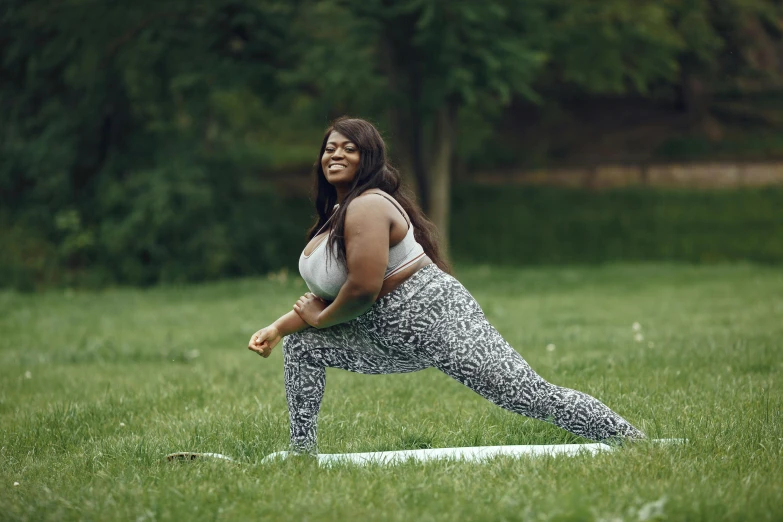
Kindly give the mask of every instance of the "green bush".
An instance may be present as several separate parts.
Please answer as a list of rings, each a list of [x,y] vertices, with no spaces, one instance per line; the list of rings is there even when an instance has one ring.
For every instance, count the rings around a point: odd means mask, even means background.
[[[112,284],[146,285],[207,280],[233,276],[259,275],[282,268],[294,269],[313,212],[307,200],[283,200],[273,188],[262,184],[249,192],[231,184],[235,181],[219,176],[208,176],[203,169],[184,165],[177,168],[169,166],[134,173],[120,183],[110,183],[102,190],[92,219],[85,220],[80,212],[72,208],[57,212],[39,226],[23,226],[8,219],[0,219],[0,286],[26,290],[57,285],[101,286]]]
[[[729,191],[687,191],[640,189],[627,189],[598,192],[558,188],[496,187],[463,185],[455,189],[452,217],[452,257],[459,262],[508,264],[513,265],[559,263],[597,263],[619,261],[679,261],[697,263],[744,261],[783,263],[783,189],[775,188]]]
[[[238,186],[234,176],[221,176],[217,167],[168,166],[137,173],[101,192],[99,219],[87,224],[75,210],[58,211],[52,218],[54,234],[17,224],[0,226],[0,285],[24,289],[55,285],[155,284],[263,274],[283,268],[294,270],[314,211],[308,199],[283,199],[269,185]],[[702,263],[745,261],[783,264],[783,188],[730,191],[689,191],[630,189],[595,192],[572,189],[459,185],[454,190],[451,239],[454,262],[520,265],[655,261]]]

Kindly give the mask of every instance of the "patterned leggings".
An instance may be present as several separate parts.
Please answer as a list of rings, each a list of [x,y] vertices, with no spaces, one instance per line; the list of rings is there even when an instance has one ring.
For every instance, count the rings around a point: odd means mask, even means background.
[[[291,449],[302,452],[316,452],[317,418],[325,387],[325,367],[332,367],[365,374],[379,374],[412,372],[431,367],[437,368],[497,405],[515,413],[550,422],[575,434],[598,441],[609,441],[627,438],[643,438],[644,434],[598,400],[584,393],[551,384],[539,376],[487,321],[479,305],[458,281],[432,264],[421,269],[392,292],[380,299],[366,313],[351,321],[323,329],[310,328],[284,338],[284,376],[290,420]]]

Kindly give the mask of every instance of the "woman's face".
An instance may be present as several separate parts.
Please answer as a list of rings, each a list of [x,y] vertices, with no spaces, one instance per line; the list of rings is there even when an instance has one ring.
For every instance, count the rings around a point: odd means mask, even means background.
[[[333,131],[329,136],[321,160],[321,165],[327,181],[333,185],[343,185],[352,183],[360,167],[360,153],[358,147],[344,136],[337,131]]]

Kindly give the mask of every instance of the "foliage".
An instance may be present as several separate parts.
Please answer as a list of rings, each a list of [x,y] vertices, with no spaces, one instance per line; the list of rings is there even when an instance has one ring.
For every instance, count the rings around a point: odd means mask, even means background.
[[[574,85],[593,93],[606,94],[624,94],[630,91],[647,92],[650,86],[663,81],[674,81],[678,73],[676,57],[685,46],[681,36],[671,22],[671,15],[666,5],[654,0],[638,2],[628,2],[624,0],[610,0],[601,2],[560,0],[552,3],[551,8],[555,14],[551,27],[552,35],[552,80]]]
[[[15,238],[28,236],[49,247],[38,253],[56,260],[29,259],[25,253],[6,263],[2,284],[14,284],[21,270],[28,270],[28,279],[63,281],[86,271],[98,282],[147,283],[210,278],[239,273],[261,273],[282,265],[285,241],[273,239],[292,235],[280,215],[283,206],[270,187],[255,192],[241,191],[243,182],[275,166],[274,147],[264,143],[269,135],[282,131],[266,122],[282,89],[277,70],[285,65],[288,47],[283,30],[295,7],[284,4],[220,2],[152,2],[106,6],[39,1],[13,3],[2,20],[9,46],[2,51],[6,69],[14,73],[0,91],[4,116],[1,179],[4,214],[1,225],[14,231],[3,239],[5,248],[14,249]],[[61,269],[59,277],[50,270],[52,263]]]
[[[432,213],[447,231],[453,157],[466,163],[490,150],[496,123],[509,101],[523,99],[551,107],[574,93],[639,93],[650,98],[673,89],[683,90],[683,102],[703,111],[699,87],[706,79],[738,89],[775,76],[775,50],[780,41],[780,6],[763,0],[634,2],[470,0],[323,0],[218,0],[103,3],[50,0],[6,0],[0,21],[0,198],[0,284],[29,288],[44,284],[77,282],[142,284],[262,273],[294,262],[288,257],[310,212],[277,198],[268,173],[310,164],[320,132],[328,120],[345,112],[371,117],[386,130],[399,165],[418,182],[422,204],[438,203]],[[722,111],[749,114],[745,108],[725,105]]]

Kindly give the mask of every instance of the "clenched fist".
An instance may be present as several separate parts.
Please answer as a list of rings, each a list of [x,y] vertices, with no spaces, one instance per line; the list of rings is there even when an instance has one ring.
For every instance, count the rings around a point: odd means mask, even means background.
[[[281,336],[278,330],[275,326],[271,325],[258,331],[252,336],[248,345],[248,349],[257,353],[266,359],[270,355],[274,346],[280,342]]]

